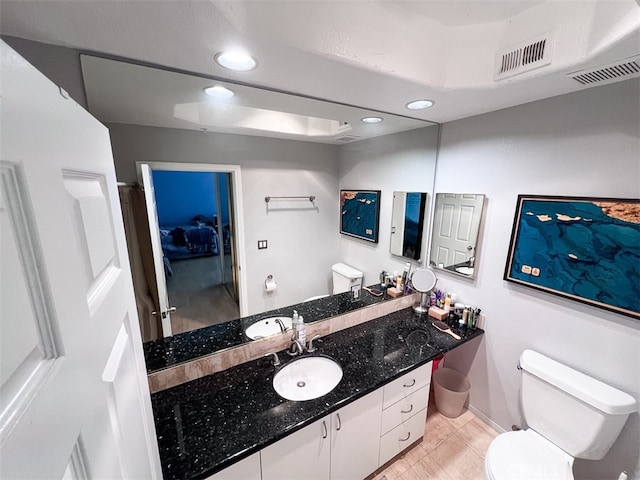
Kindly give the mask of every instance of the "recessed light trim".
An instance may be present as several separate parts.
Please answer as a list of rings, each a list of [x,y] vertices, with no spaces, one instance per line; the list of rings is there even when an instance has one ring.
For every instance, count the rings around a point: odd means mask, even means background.
[[[215,55],[214,59],[216,63],[225,68],[235,71],[245,72],[254,70],[257,66],[257,61],[251,56],[243,52],[235,51],[230,51],[226,52],[220,52]]]
[[[204,88],[204,92],[208,95],[215,98],[224,99],[233,97],[236,94],[232,90],[220,85],[211,86]]]
[[[383,121],[383,118],[374,116],[369,116],[371,117],[365,117],[361,119],[362,122],[367,123],[379,123]]]
[[[422,100],[417,100],[410,102],[406,104],[406,108],[413,110],[417,110],[429,108],[433,107],[435,104],[435,102],[431,100],[425,99],[420,99]]]

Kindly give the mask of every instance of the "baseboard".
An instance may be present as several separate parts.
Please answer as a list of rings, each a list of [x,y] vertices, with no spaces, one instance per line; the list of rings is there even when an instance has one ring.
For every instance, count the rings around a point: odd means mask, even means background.
[[[507,431],[493,421],[487,416],[472,405],[468,405],[468,409],[473,413],[481,420],[492,428],[499,433],[504,433]]]

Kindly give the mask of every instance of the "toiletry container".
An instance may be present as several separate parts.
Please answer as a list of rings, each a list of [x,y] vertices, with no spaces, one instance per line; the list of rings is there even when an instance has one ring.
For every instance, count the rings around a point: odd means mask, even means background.
[[[361,288],[363,276],[363,272],[359,271],[354,268],[342,263],[337,263],[332,266],[333,278],[333,294],[336,294],[350,291],[354,287]]]
[[[525,350],[520,357],[519,368],[521,372],[521,404],[528,429],[500,434],[490,444],[485,457],[485,480],[537,478],[573,479],[572,467],[575,458],[598,460],[603,458],[617,438],[630,414],[637,410],[636,400],[628,394],[531,350]]]

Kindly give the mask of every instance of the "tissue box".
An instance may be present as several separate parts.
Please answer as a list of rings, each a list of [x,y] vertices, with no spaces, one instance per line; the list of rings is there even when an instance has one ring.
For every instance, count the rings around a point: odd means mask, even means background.
[[[446,320],[448,317],[448,312],[440,308],[432,306],[433,307],[430,307],[428,311],[428,315],[439,320]]]

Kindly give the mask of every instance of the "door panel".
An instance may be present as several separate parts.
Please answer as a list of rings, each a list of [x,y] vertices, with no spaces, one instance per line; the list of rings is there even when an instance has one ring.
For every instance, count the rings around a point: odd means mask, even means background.
[[[139,329],[132,288],[110,144],[107,130],[1,40],[1,130],[2,204],[0,208],[2,231],[0,254],[1,277],[0,336],[2,343],[0,437],[0,478],[123,478],[130,472],[142,478],[162,478]],[[114,375],[103,378],[106,366],[114,364],[112,358],[120,358]],[[127,426],[118,437],[113,430],[114,421]],[[121,340],[124,328],[126,341]]]

